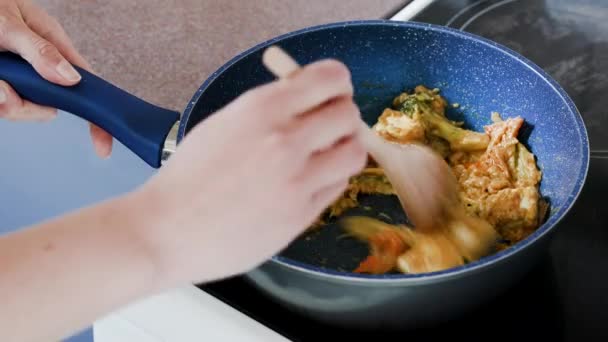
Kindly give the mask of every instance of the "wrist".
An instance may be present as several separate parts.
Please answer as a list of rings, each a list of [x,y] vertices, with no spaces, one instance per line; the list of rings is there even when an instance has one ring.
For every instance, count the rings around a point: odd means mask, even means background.
[[[139,249],[140,253],[153,270],[153,286],[152,291],[160,291],[177,285],[180,280],[175,273],[178,266],[171,262],[171,252],[175,238],[173,234],[178,233],[167,227],[167,218],[172,210],[167,205],[166,194],[150,184],[147,184],[141,188],[124,196],[119,204],[126,220],[130,222],[129,226],[130,234],[133,238],[135,246]]]
[[[124,233],[129,241],[128,245],[131,250],[133,257],[138,260],[141,267],[148,274],[143,278],[147,279],[146,292],[155,292],[163,290],[169,282],[166,278],[164,270],[163,254],[157,241],[156,235],[159,230],[156,226],[160,223],[156,215],[158,212],[156,199],[140,189],[124,195],[114,200],[112,204],[113,208],[112,212],[116,212],[118,217],[121,222],[120,229],[125,229]]]

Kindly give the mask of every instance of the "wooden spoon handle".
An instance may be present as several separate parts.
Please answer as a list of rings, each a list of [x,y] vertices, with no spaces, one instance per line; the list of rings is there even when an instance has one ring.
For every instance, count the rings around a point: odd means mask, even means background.
[[[278,78],[286,78],[301,68],[301,67],[293,58],[280,48],[276,46],[272,46],[266,49],[262,57],[262,61],[266,68]],[[363,144],[370,154],[377,160],[381,158],[383,141],[371,129],[361,118],[360,123],[359,136]]]
[[[285,78],[301,68],[299,64],[289,55],[285,51],[280,48],[276,46],[271,46],[264,51],[262,58],[263,63],[269,71],[273,73],[276,77],[281,78]]]
[[[370,155],[380,164],[386,164],[385,158],[386,152],[385,154],[386,148],[384,147],[387,142],[378,135],[361,119],[360,122],[360,126],[358,134],[361,141],[363,145],[367,150]]]

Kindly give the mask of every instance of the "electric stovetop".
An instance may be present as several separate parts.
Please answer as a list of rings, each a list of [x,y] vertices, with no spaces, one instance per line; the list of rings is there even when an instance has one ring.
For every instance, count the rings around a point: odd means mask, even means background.
[[[536,339],[559,341],[608,340],[608,134],[602,131],[608,127],[608,0],[481,0],[437,0],[411,20],[448,26],[477,34],[501,43],[526,56],[550,73],[566,90],[576,103],[586,123],[591,142],[592,156],[587,183],[577,203],[555,234],[548,255],[524,279],[502,295],[474,312],[457,320],[433,327],[390,334],[382,332],[356,333],[321,324],[291,312],[269,300],[239,277],[199,287],[294,341],[318,341],[328,337],[331,332],[339,333],[340,340],[379,340],[384,337],[405,340],[431,339],[445,336],[509,341]]]

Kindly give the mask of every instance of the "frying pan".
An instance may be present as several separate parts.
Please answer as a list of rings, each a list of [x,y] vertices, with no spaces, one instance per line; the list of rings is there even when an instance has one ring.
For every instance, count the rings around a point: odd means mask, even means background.
[[[585,182],[589,163],[589,144],[585,125],[575,106],[563,89],[546,73],[527,59],[504,47],[480,37],[443,27],[420,23],[374,20],[335,23],[307,28],[280,36],[253,47],[232,59],[209,77],[193,96],[179,121],[179,113],[151,105],[82,70],[83,80],[76,86],[68,88],[50,84],[37,75],[30,66],[18,57],[7,53],[0,55],[0,78],[9,82],[24,98],[73,113],[102,127],[153,167],[160,167],[164,155],[165,142],[172,127],[178,127],[177,142],[181,141],[190,129],[248,89],[274,79],[261,64],[261,53],[270,45],[279,45],[303,64],[330,57],[341,60],[350,68],[355,89],[355,99],[366,122],[371,125],[396,94],[420,84],[439,88],[449,103],[461,103],[460,109],[449,109],[447,115],[478,131],[490,122],[490,112],[497,111],[505,117],[522,116],[527,122],[521,133],[522,142],[535,154],[543,175],[540,190],[552,207],[544,224],[528,237],[510,248],[456,268],[432,273],[369,275],[351,273],[353,269],[367,254],[367,247],[353,240],[339,238],[341,231],[334,222],[298,239],[278,255],[244,276],[271,299],[318,320],[349,327],[374,328],[401,328],[443,321],[474,308],[507,288],[524,275],[545,252],[551,237],[576,200]],[[388,196],[364,196],[361,203],[374,209],[370,212],[349,211],[346,215],[361,214],[386,218],[387,213],[391,222],[404,222],[406,218],[396,198]]]

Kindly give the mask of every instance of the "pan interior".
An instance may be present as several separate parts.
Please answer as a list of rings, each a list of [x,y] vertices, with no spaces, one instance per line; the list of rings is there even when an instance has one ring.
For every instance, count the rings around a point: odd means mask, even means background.
[[[211,76],[194,96],[184,115],[180,137],[194,126],[247,90],[275,79],[261,64],[261,54],[266,46],[277,44],[291,54],[302,65],[326,58],[335,58],[345,63],[351,71],[356,101],[366,122],[371,125],[398,94],[421,84],[431,88],[439,88],[443,97],[450,103],[460,103],[459,109],[448,107],[447,116],[456,121],[463,121],[467,128],[480,131],[491,122],[490,115],[494,110],[504,117],[522,116],[526,122],[519,140],[537,156],[537,163],[543,174],[540,191],[549,202],[552,209],[546,222],[534,233],[516,246],[496,254],[496,258],[506,256],[531,243],[556,225],[572,206],[584,184],[588,167],[589,146],[584,124],[573,103],[558,85],[541,70],[512,52],[487,41],[456,31],[424,24],[377,21],[362,21],[325,25],[295,32],[261,44],[234,58]],[[304,235],[281,253],[280,262],[292,263],[316,271],[330,270],[349,273],[367,253],[366,245],[350,239],[339,238],[342,232],[334,221],[314,232]],[[396,198],[389,196],[360,196],[361,205],[373,208],[367,213],[354,208],[345,215],[362,214],[396,223],[404,223],[406,218]],[[494,256],[483,262],[492,262]],[[464,267],[473,267],[473,262]]]
[[[365,216],[374,218],[390,224],[398,224],[409,223],[397,197],[393,196],[360,194],[358,198],[360,206],[348,210],[338,218],[331,219],[324,226],[307,231],[283,251],[280,256],[318,267],[345,272],[352,272],[368,254],[369,250],[367,244],[346,236],[339,223],[340,218],[347,216]]]

